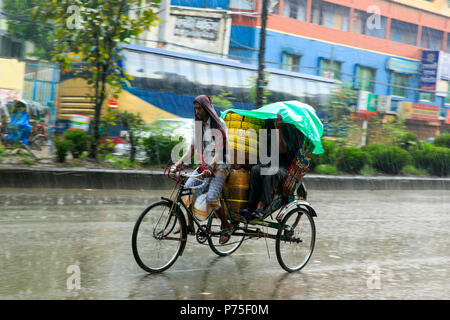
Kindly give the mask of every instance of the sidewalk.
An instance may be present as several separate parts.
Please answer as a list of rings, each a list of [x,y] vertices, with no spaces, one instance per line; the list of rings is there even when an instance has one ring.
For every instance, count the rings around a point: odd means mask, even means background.
[[[163,171],[98,169],[76,168],[31,167],[21,166],[0,166],[0,188],[57,188],[80,189],[117,189],[140,190],[158,190],[169,189],[173,187],[174,182],[163,175]],[[303,179],[307,190],[450,190],[450,178],[430,178],[395,176],[339,176],[308,174]]]

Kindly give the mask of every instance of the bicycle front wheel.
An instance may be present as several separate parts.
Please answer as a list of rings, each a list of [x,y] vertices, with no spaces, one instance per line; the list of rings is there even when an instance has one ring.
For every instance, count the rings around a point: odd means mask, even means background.
[[[207,225],[207,230],[209,234],[208,241],[209,245],[213,252],[220,256],[224,256],[229,255],[236,251],[242,243],[245,237],[245,233],[242,228],[242,223],[234,223],[234,230],[229,239],[226,243],[220,245],[220,239],[222,227],[221,226],[221,220],[214,215],[216,214],[212,214],[209,219]]]
[[[288,213],[283,220],[278,231],[276,241],[276,251],[277,259],[282,268],[288,272],[293,272],[298,271],[306,265],[312,255],[315,244],[315,240],[316,232],[313,218],[308,211],[300,208],[296,208]]]
[[[150,273],[154,273],[161,272],[171,267],[183,250],[186,244],[187,236],[186,224],[183,214],[174,206],[172,210],[172,203],[165,201],[161,201],[153,204],[146,208],[139,217],[135,225],[132,236],[132,246],[134,258],[139,266],[144,270]]]

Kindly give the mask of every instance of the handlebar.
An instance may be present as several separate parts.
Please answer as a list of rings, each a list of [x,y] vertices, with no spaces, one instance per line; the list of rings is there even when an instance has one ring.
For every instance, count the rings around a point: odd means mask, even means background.
[[[204,176],[205,171],[204,171],[199,174],[192,174],[182,173],[181,170],[182,172],[181,166],[179,167],[174,167],[172,166],[174,165],[169,163],[166,167],[164,171],[164,175],[171,179],[172,179],[178,183],[184,183],[184,181],[190,178],[199,178],[203,176]],[[213,177],[214,176],[214,172],[211,172]]]

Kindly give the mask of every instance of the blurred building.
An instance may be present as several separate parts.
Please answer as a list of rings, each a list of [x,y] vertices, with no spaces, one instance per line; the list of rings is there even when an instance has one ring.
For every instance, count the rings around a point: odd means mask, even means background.
[[[333,78],[338,82],[349,82],[359,92],[355,110],[362,119],[367,119],[379,112],[386,114],[398,114],[406,119],[406,125],[423,139],[435,136],[448,124],[450,101],[450,8],[446,0],[310,0],[270,0],[265,57],[266,66]],[[262,0],[172,0],[171,5],[226,10],[232,15],[232,22],[229,49],[229,57],[248,63],[257,63],[261,24],[260,16]]]
[[[25,44],[20,40],[10,36],[7,33],[7,14],[3,10],[3,0],[0,0],[0,57],[7,58],[23,58],[25,54]]]

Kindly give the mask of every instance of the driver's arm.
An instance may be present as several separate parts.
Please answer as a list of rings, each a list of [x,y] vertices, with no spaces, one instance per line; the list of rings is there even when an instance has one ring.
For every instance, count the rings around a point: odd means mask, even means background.
[[[194,146],[195,145],[191,144],[189,149],[187,151],[174,165],[174,166],[178,167],[188,159],[191,157],[194,152]]]

